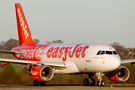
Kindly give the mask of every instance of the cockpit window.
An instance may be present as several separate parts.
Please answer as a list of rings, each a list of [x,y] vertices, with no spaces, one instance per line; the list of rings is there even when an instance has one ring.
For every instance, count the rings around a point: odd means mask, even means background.
[[[100,51],[96,54],[99,55],[100,55],[101,51]]]
[[[111,54],[109,55],[113,54],[112,51],[106,51],[106,54]]]
[[[117,52],[115,51],[113,51],[114,55],[117,55]]]
[[[100,51],[102,50],[98,51],[97,55],[105,55],[103,54],[110,55],[114,55],[112,54],[117,55],[117,52],[115,51]]]
[[[102,51],[100,55],[106,54],[105,53],[105,51]]]

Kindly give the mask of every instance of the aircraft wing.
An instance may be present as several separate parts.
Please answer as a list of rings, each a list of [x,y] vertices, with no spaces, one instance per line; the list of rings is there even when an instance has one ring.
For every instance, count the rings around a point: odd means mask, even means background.
[[[125,60],[121,60],[121,64],[129,63],[134,64],[135,63],[135,59],[123,59]]]
[[[47,65],[53,67],[65,68],[65,63],[63,62],[50,62],[36,61],[22,60],[14,59],[0,58],[0,62],[8,62],[20,64],[33,65],[40,65],[38,66],[43,65]]]

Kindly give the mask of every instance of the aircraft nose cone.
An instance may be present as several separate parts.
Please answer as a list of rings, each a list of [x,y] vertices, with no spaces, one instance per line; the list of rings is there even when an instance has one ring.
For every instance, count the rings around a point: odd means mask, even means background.
[[[117,56],[112,58],[112,62],[110,64],[111,69],[114,70],[115,70],[120,66],[121,62],[120,58]]]

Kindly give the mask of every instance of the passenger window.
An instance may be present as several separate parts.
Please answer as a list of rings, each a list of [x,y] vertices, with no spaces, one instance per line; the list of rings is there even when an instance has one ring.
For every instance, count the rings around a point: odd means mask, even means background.
[[[101,55],[105,54],[105,51],[103,51],[102,50]]]
[[[96,54],[99,55],[100,55],[101,51],[100,51]]]
[[[117,55],[117,52],[115,51],[112,52],[114,53],[112,54]]]
[[[106,51],[106,54],[112,55],[113,54],[112,51]]]

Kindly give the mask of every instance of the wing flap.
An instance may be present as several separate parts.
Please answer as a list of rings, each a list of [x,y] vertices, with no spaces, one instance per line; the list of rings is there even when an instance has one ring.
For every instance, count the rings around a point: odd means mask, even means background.
[[[42,62],[38,61],[34,61],[24,60],[13,59],[9,59],[5,58],[7,59],[3,58],[0,58],[0,62],[8,62],[20,64],[33,65],[47,65],[53,67],[65,68],[65,63],[63,62],[46,62],[40,61]]]

